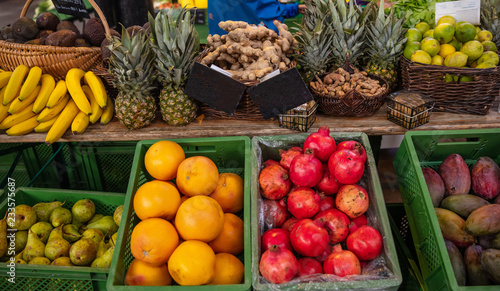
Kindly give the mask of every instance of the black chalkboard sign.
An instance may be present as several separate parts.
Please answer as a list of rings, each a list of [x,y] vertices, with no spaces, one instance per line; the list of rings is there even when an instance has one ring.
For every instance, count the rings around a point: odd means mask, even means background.
[[[53,3],[58,13],[71,15],[80,18],[90,18],[90,16],[85,7],[83,0],[52,0]]]

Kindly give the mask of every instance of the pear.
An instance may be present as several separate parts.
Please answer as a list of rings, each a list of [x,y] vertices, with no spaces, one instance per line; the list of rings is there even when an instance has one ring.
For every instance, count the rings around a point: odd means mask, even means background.
[[[67,199],[64,202],[56,201],[46,203],[44,202],[38,203],[33,206],[33,208],[37,214],[38,220],[38,221],[49,222],[49,217],[52,211],[56,208],[60,207],[64,205]]]
[[[111,237],[109,242],[113,245],[114,245],[116,244],[118,232],[115,232]]]
[[[89,221],[88,220],[87,224],[90,224],[99,220],[103,217],[105,216],[102,214],[95,214],[93,218]]]
[[[111,264],[111,262],[113,255],[114,250],[114,246],[111,246],[103,255],[97,258],[92,262],[91,267],[104,268],[109,268]]]
[[[36,257],[31,260],[30,261],[28,264],[33,265],[50,265],[51,263],[51,262],[48,258],[44,257]]]
[[[82,238],[73,244],[70,249],[69,256],[72,263],[77,266],[86,266],[92,263],[96,257],[97,251],[97,243],[90,239],[86,238]]]
[[[96,257],[98,258],[102,256],[111,246],[111,244],[109,243],[105,243],[105,242],[103,239],[99,244],[97,250]]]
[[[52,261],[60,257],[65,257],[69,256],[69,250],[71,246],[69,242],[64,239],[62,230],[63,226],[61,225],[53,230],[51,233],[47,243],[45,247],[44,253],[46,258],[50,259]]]
[[[10,261],[10,257],[4,256],[5,257],[0,257],[0,262],[2,263],[6,263]]]
[[[71,261],[69,257],[60,257],[52,261],[51,265],[62,266],[74,266],[71,262]]]
[[[21,205],[17,205],[14,209],[14,216],[15,214],[13,225],[9,224],[9,225],[11,229],[22,230],[27,230],[33,225],[37,222],[37,215],[35,210],[30,206],[23,204],[19,204]]]
[[[47,222],[38,222],[35,224],[30,228],[37,236],[43,243],[46,243],[48,239],[51,232],[52,232],[53,228],[51,224]]]
[[[16,259],[15,262],[15,264],[27,264],[27,262],[22,259]]]
[[[23,250],[23,255],[22,259],[29,263],[32,259],[36,257],[40,257],[44,256],[44,253],[45,245],[31,229],[30,229],[28,233],[28,237],[27,244],[24,251]]]
[[[24,251],[24,250],[18,253],[16,253],[16,255],[14,257],[16,260],[23,259]]]
[[[119,205],[115,210],[113,217],[114,221],[116,225],[120,226],[120,223],[122,215],[123,209],[123,205]]]
[[[82,235],[81,239],[88,239],[95,243],[96,251],[99,244],[103,239],[104,241],[104,235],[101,230],[97,229],[86,229]]]
[[[71,211],[73,216],[72,224],[75,224],[76,226],[80,226],[87,222],[91,220],[95,213],[95,204],[89,199],[84,199],[77,201],[73,206]]]
[[[15,234],[15,253],[17,253],[21,251],[25,248],[27,242],[28,232],[29,231],[26,230],[22,231],[17,231]]]
[[[68,224],[63,226],[63,238],[67,240],[67,241],[71,243],[75,242],[81,238],[83,236],[79,233],[78,228],[78,227],[72,224]]]
[[[87,225],[86,228],[89,229],[97,229],[101,230],[104,235],[104,236],[108,236],[114,233],[118,230],[118,225],[116,225],[112,216],[104,216],[104,217],[97,221]]]
[[[70,224],[72,220],[72,216],[71,211],[67,209],[62,207],[58,207],[53,210],[50,215],[49,218],[50,223],[55,227],[66,224]]]
[[[1,220],[0,221],[0,257],[3,257],[7,252],[8,247],[7,238],[7,225],[6,221],[7,213],[6,211],[5,217]]]

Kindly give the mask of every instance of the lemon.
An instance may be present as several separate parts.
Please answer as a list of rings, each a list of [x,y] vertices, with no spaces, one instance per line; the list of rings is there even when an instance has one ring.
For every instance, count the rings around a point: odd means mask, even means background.
[[[462,52],[454,52],[446,57],[444,61],[445,66],[456,67],[463,67],[465,66],[467,62],[468,56]]]
[[[469,41],[463,45],[460,51],[467,55],[469,60],[472,61],[477,60],[483,53],[483,48],[482,44],[479,41],[475,40],[471,40],[473,41]]]
[[[455,49],[457,51],[459,51],[461,48],[462,47],[462,43],[458,41],[454,36],[453,38],[448,44],[452,45]]]
[[[486,51],[491,51],[495,52],[497,51],[497,47],[495,43],[491,41],[484,41],[482,42],[481,42],[483,46],[483,50]]]
[[[473,40],[476,35],[476,30],[475,26],[470,23],[466,22],[457,26],[457,28],[455,34],[455,38],[459,41],[463,43]]]
[[[491,41],[493,37],[491,32],[487,30],[482,30],[477,34],[478,38],[478,41],[482,42],[487,41]]]
[[[416,24],[415,27],[417,29],[421,32],[422,36],[426,31],[430,30],[430,27],[428,23],[424,22],[420,22]]]
[[[434,55],[436,56],[433,56],[431,61],[431,65],[444,65],[444,59],[443,57],[439,55]]]
[[[436,40],[436,39],[429,37],[424,39],[421,42],[421,50],[422,50],[428,53],[431,57],[436,55],[438,54],[440,50],[440,46],[439,41]]]
[[[496,52],[486,51],[488,52],[484,52],[478,60],[477,58],[477,65],[487,62],[495,65],[495,66],[499,64],[499,57],[497,53]]]
[[[443,23],[447,23],[453,25],[457,22],[456,21],[454,17],[450,15],[444,15],[446,16],[442,16],[438,21],[436,25],[437,26]]]
[[[482,63],[476,66],[476,68],[491,68],[495,67],[495,65],[491,63],[487,62],[483,62],[485,63]]]
[[[425,64],[431,64],[431,62],[432,60],[430,55],[426,52],[422,50],[416,50],[411,56],[411,61]]]
[[[475,26],[476,31],[476,35],[480,33],[481,32],[481,28],[479,26]]]
[[[415,51],[420,49],[422,43],[414,41],[416,42],[414,42],[408,43],[407,41],[403,54],[407,59],[411,59],[411,56]]]
[[[406,39],[407,37],[407,43],[412,43],[410,42],[418,41],[418,42],[422,40],[422,34],[418,29],[414,28],[409,28],[405,34]]]
[[[430,37],[434,37],[434,29],[430,29],[428,30],[423,34],[423,38]]]
[[[454,25],[453,25],[449,23],[442,23],[438,25],[437,25],[434,30],[434,38],[436,39],[442,44],[450,42],[453,38],[455,31]]]
[[[449,44],[442,44],[440,48],[439,55],[443,58],[447,58],[445,57],[452,53],[456,51],[455,47]]]

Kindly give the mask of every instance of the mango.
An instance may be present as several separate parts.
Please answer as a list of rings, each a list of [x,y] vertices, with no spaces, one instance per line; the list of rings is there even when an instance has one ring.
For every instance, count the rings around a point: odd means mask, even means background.
[[[493,236],[492,245],[492,247],[496,249],[500,249],[500,232]]]
[[[491,204],[483,198],[474,195],[468,194],[458,194],[456,195],[449,196],[442,200],[440,207],[446,209],[450,210],[461,216],[461,217],[465,219],[475,210],[485,205]]]
[[[488,200],[493,199],[499,195],[500,191],[500,168],[492,158],[484,156],[486,157],[480,157],[473,166],[471,171],[472,187],[473,191],[478,195]]]
[[[494,248],[493,246],[493,242],[495,238],[495,235],[486,235],[482,236],[477,236],[478,244],[485,249]]]
[[[448,240],[445,239],[445,243],[446,247],[448,253],[455,277],[459,286],[465,286],[466,284],[466,268],[464,260],[460,251],[456,245],[452,242]]]
[[[438,222],[443,235],[444,239],[449,240],[459,247],[466,247],[473,244],[475,242],[475,238],[464,230],[465,226],[465,220],[455,213],[449,210],[441,208],[434,208],[435,212],[437,216]]]
[[[492,280],[494,284],[500,284],[500,250],[494,249],[486,249],[483,253],[481,257],[481,262],[484,270],[486,270],[488,274],[490,279]]]
[[[469,169],[463,158],[458,154],[450,154],[441,164],[439,168],[439,172],[444,182],[446,191],[449,195],[464,194],[468,194],[471,187],[471,177]]]
[[[486,235],[493,234],[500,232],[500,204],[490,204],[481,207],[475,210],[470,214],[465,222],[465,231],[470,234],[476,236]]]
[[[483,268],[481,262],[481,257],[484,250],[480,245],[471,245],[465,250],[464,255],[464,260],[467,272],[467,285],[471,286],[490,285],[490,281],[488,278],[487,274]]]
[[[444,197],[445,191],[445,186],[443,181],[441,177],[437,172],[430,168],[422,168],[423,175],[428,188],[429,193],[434,207],[439,207],[440,204]]]

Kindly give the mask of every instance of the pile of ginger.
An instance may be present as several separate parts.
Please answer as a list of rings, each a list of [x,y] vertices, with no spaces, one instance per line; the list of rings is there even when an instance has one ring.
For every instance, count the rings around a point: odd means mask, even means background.
[[[226,35],[208,35],[207,42],[210,52],[201,60],[201,64],[208,65],[214,64],[232,74],[232,77],[239,80],[255,81],[278,69],[282,71],[286,70],[291,61],[289,57],[291,57],[296,41],[288,30],[287,25],[274,20],[274,23],[278,29],[279,35],[274,31],[265,27],[252,25],[242,21],[225,21],[219,23],[219,27],[229,33]]]

